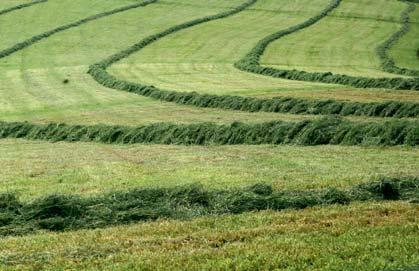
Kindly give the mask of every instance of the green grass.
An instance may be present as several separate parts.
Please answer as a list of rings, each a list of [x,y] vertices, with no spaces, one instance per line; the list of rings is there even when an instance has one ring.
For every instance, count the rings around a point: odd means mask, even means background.
[[[140,187],[170,187],[195,183],[200,183],[209,188],[240,187],[262,182],[271,184],[277,189],[308,189],[332,187],[343,187],[369,181],[380,176],[418,176],[419,148],[401,147],[377,148],[330,146],[303,147],[291,146],[223,146],[217,147],[146,145],[118,146],[87,143],[50,143],[19,140],[2,140],[0,146],[0,168],[2,168],[0,192],[17,192],[24,200],[44,195],[57,193],[86,195]]]
[[[365,101],[400,100],[412,99],[404,95],[417,95],[409,92],[372,90],[355,90],[347,87],[291,81],[261,76],[239,71],[232,66],[237,61],[247,53],[257,41],[269,34],[305,20],[323,9],[329,1],[312,1],[283,2],[273,1],[260,1],[246,11],[224,19],[203,24],[170,35],[148,46],[137,53],[112,66],[109,70],[113,75],[123,79],[180,91],[197,91],[205,93],[262,96],[285,96],[326,98]],[[346,24],[350,25],[352,21],[348,20]],[[370,54],[376,54],[373,49]],[[228,43],[222,42],[229,39]]]
[[[414,266],[419,263],[417,249],[419,242],[417,228],[419,210],[417,206],[400,202],[388,202],[386,203],[362,203],[345,206],[317,207],[300,211],[264,212],[245,214],[233,216],[207,217],[189,221],[162,221],[98,230],[86,230],[55,234],[47,233],[23,237],[13,237],[0,239],[2,250],[0,265],[3,270],[222,270],[230,269],[245,270],[326,270],[370,271]]]
[[[400,13],[406,8],[406,4],[401,2],[384,0],[369,0],[360,2],[356,0],[346,0],[336,9],[326,17],[315,25],[276,41],[269,46],[262,59],[262,65],[288,69],[293,68],[313,72],[325,72],[330,71],[335,73],[359,76],[380,77],[394,77],[400,75],[394,75],[381,71],[380,61],[375,52],[376,47],[399,29]],[[410,48],[415,44],[409,44]],[[349,42],[354,40],[358,42]]]
[[[419,7],[417,4],[414,12],[410,14],[410,28],[408,33],[399,40],[390,51],[390,56],[397,61],[394,62],[400,67],[414,69],[419,69],[419,57],[418,53],[419,47],[419,39],[417,38],[419,35]]]
[[[215,216],[183,221],[166,220],[93,230],[71,231],[60,233],[40,232],[29,236],[0,238],[0,270],[269,270],[346,270],[377,271],[419,265],[418,208],[416,203],[379,201],[338,206],[319,206],[303,210],[267,211],[224,216]],[[417,147],[387,147],[262,145],[230,146],[120,145],[89,143],[56,143],[7,139],[0,141],[0,194],[6,192],[16,193],[24,203],[53,194],[91,196],[138,188],[174,187],[198,183],[209,189],[241,188],[258,183],[272,184],[275,190],[345,188],[381,177],[419,176],[419,151]],[[166,103],[100,86],[87,73],[89,66],[136,43],[144,38],[184,22],[225,11],[240,4],[245,0],[161,0],[154,4],[106,17],[59,33],[0,60],[0,121],[26,121],[38,123],[61,122],[76,124],[140,125],[161,122],[185,123],[212,122],[225,125],[235,121],[251,123],[274,120],[297,121],[319,117],[302,115],[242,112],[203,108]],[[277,79],[239,71],[232,66],[263,37],[303,21],[322,10],[330,0],[260,0],[247,10],[227,18],[195,26],[167,36],[111,67],[109,71],[119,78],[175,90],[262,97],[286,96],[351,101],[388,101],[419,102],[419,92],[378,89],[356,89],[342,86]],[[375,47],[400,28],[399,17],[406,4],[393,0],[344,0],[339,8],[320,22],[271,44],[263,58],[265,64],[311,71],[330,71],[363,76],[392,76],[380,70]],[[50,0],[44,3],[0,16],[0,51],[39,34],[89,16],[139,2],[132,0]],[[418,69],[419,64],[416,57],[419,16],[419,7],[411,16],[411,30],[389,51],[399,67]],[[24,0],[0,0],[0,9],[28,2]],[[383,121],[382,118],[349,117],[350,121]]]
[[[20,4],[23,4],[32,2],[32,0],[4,0],[0,2],[0,10],[8,9],[16,6]]]
[[[140,8],[98,20],[76,28],[55,35],[2,60],[0,64],[0,89],[0,113],[1,119],[10,121],[59,122],[91,124],[97,123],[137,125],[154,122],[169,121],[184,123],[207,121],[222,123],[247,120],[251,122],[264,121],[277,119],[296,120],[305,117],[264,113],[256,114],[179,106],[158,102],[131,94],[122,93],[98,86],[87,74],[87,66],[119,50],[143,37],[188,19],[218,12],[226,5],[221,1],[213,1],[206,5],[175,5],[171,2],[163,2]],[[62,11],[76,9],[73,13],[59,14],[60,20],[54,24],[68,23],[93,14],[125,5],[132,2],[106,2],[91,8],[76,1],[62,3],[52,0],[42,5],[42,9],[38,7],[18,12],[30,17],[35,12],[46,19],[39,24],[30,24],[16,17],[2,18],[10,25],[14,24],[22,27],[22,31],[13,35],[3,43],[5,48],[11,40],[16,42],[52,28],[52,19],[47,19],[52,10],[56,10],[58,5],[65,7]],[[96,34],[103,30],[103,25],[107,25],[107,35],[98,38]],[[167,12],[176,15],[162,18],[156,15]],[[63,79],[69,79],[69,84],[63,84]],[[142,27],[146,22],[148,27]],[[8,31],[1,34],[8,35]]]

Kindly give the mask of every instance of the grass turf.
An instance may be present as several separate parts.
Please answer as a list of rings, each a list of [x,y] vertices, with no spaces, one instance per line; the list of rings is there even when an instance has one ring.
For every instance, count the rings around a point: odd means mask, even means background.
[[[0,141],[0,168],[2,168],[0,193],[11,192],[16,193],[24,200],[57,193],[87,195],[141,187],[169,187],[199,183],[209,188],[239,187],[248,186],[257,182],[272,184],[275,189],[311,189],[333,187],[341,188],[365,182],[383,176],[418,176],[419,150],[415,147],[367,147],[321,146],[308,147],[288,146],[194,146],[134,145],[125,146],[90,143],[54,143],[7,139]]]
[[[3,270],[32,270],[36,269],[49,270],[130,270],[134,269],[149,270],[189,270],[206,269],[263,270],[276,268],[280,270],[341,270],[354,271],[391,270],[416,266],[419,262],[417,247],[419,243],[417,231],[418,206],[400,202],[368,203],[351,204],[347,206],[316,207],[298,211],[292,210],[277,212],[268,211],[231,216],[206,217],[188,221],[169,221],[163,220],[135,225],[96,230],[86,230],[56,234],[46,233],[18,238],[14,237],[0,239],[2,250],[0,265]]]

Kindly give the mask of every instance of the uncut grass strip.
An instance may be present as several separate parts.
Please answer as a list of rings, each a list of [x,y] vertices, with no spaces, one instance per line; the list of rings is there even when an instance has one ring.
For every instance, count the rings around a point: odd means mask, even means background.
[[[60,26],[54,29],[32,37],[22,42],[18,43],[11,47],[0,51],[0,59],[4,58],[10,55],[26,48],[57,33],[73,28],[74,28],[92,21],[96,20],[119,13],[132,9],[146,6],[153,3],[157,2],[159,0],[146,0],[139,3],[133,4],[128,5],[123,7],[114,9],[109,11],[90,16],[72,23]]]
[[[6,9],[0,10],[0,15],[2,15],[18,10],[22,9],[38,4],[44,3],[48,1],[49,0],[35,0],[31,2],[18,5]]]
[[[419,142],[419,121],[399,120],[394,120],[382,122],[366,122],[358,123],[335,117],[327,117],[320,119],[295,122],[274,121],[255,124],[248,124],[237,122],[227,125],[220,125],[212,123],[179,124],[171,123],[157,123],[139,126],[91,125],[41,124],[34,124],[26,122],[0,122],[0,138],[21,138],[30,140],[61,141],[69,141],[96,142],[110,144],[133,144],[138,143],[176,145],[233,145],[290,144],[308,146],[320,145],[377,146],[391,146],[402,145],[417,146]]]
[[[159,219],[189,219],[202,216],[215,215],[237,214],[254,211],[269,210],[280,211],[286,209],[303,209],[309,207],[321,205],[346,204],[356,201],[368,201],[401,200],[413,202],[417,202],[419,198],[419,177],[386,178],[382,177],[377,180],[343,189],[331,188],[316,190],[274,190],[272,186],[262,183],[257,183],[248,187],[219,190],[210,189],[198,184],[169,188],[144,188],[125,191],[114,191],[110,193],[88,197],[83,197],[76,195],[49,195],[27,202],[21,202],[15,194],[0,194],[0,236],[19,235],[33,233],[39,230],[60,231],[99,228]]]
[[[416,8],[416,4],[412,3],[413,2],[403,1],[407,3],[407,7],[402,13],[400,19],[402,23],[402,27],[396,32],[388,39],[381,44],[376,48],[376,52],[381,62],[381,66],[383,70],[390,73],[394,73],[409,76],[419,76],[419,70],[415,70],[411,69],[397,67],[394,60],[390,57],[388,52],[394,44],[396,44],[405,34],[409,32],[410,28],[410,19],[409,14],[414,12]]]
[[[240,70],[263,75],[291,80],[347,85],[358,88],[381,88],[403,90],[419,90],[419,77],[409,78],[374,78],[336,74],[329,72],[308,72],[297,70],[287,70],[261,66],[260,59],[264,53],[269,44],[281,38],[292,34],[298,31],[311,26],[318,22],[339,6],[342,0],[333,0],[321,13],[301,23],[275,33],[270,35],[259,41],[255,47],[242,59],[236,62],[234,66]]]

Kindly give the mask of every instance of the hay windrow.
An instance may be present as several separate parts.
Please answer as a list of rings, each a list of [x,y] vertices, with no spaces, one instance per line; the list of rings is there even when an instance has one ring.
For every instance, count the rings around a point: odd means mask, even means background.
[[[343,189],[330,188],[319,190],[293,190],[275,191],[270,185],[261,183],[248,187],[225,190],[210,190],[198,184],[171,188],[145,188],[126,191],[118,191],[86,198],[74,195],[52,195],[39,198],[29,202],[22,202],[13,194],[0,194],[0,236],[28,234],[40,230],[60,231],[99,228],[130,223],[160,219],[187,219],[207,215],[238,214],[253,211],[267,210],[302,209],[318,205],[347,204],[354,201],[406,200],[418,203],[419,197],[419,180],[416,176],[404,178],[385,178]]]
[[[0,122],[0,138],[20,138],[32,140],[60,141],[75,142],[79,141],[88,142],[97,142],[109,144],[132,144],[137,143],[160,144],[195,145],[233,145],[246,144],[250,145],[263,144],[290,144],[311,146],[316,145],[338,145],[387,146],[406,145],[415,146],[419,144],[419,121],[396,120],[376,123],[360,123],[352,122],[336,117],[327,117],[316,120],[308,120],[297,122],[274,121],[255,124],[248,124],[236,122],[229,125],[220,125],[212,123],[181,124],[169,123],[158,123],[140,126],[88,125],[44,124],[34,124],[26,122],[11,123],[5,122]]]

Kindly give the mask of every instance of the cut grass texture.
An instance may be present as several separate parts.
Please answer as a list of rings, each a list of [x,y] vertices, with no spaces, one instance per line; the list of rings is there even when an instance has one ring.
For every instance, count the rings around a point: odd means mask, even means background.
[[[19,43],[9,48],[0,51],[0,59],[8,56],[32,45],[55,34],[69,29],[74,28],[86,23],[105,17],[122,12],[132,9],[147,6],[145,5],[152,4],[158,0],[146,0],[139,3],[133,4],[120,8],[94,15],[80,20],[76,22],[61,26],[54,29],[35,36],[29,39]]]
[[[359,88],[385,88],[405,90],[419,90],[419,78],[408,79],[406,78],[372,78],[357,76],[352,76],[340,74],[334,74],[330,72],[308,72],[296,70],[288,70],[260,66],[260,60],[266,49],[271,43],[277,40],[313,25],[325,17],[340,5],[341,0],[333,0],[322,12],[300,24],[291,27],[268,36],[261,40],[245,57],[235,64],[236,67],[241,70],[269,76],[280,78],[304,81],[346,85]]]
[[[0,15],[3,15],[17,10],[22,9],[33,6],[34,5],[46,2],[49,0],[34,0],[34,1],[26,3],[23,3],[9,8],[1,9],[0,10]]]
[[[415,146],[419,144],[419,125],[417,121],[407,121],[397,120],[375,123],[357,123],[333,117],[328,117],[316,120],[308,120],[300,122],[289,122],[275,121],[257,124],[234,123],[230,125],[218,125],[211,123],[183,124],[159,123],[135,127],[96,125],[92,126],[57,124],[41,125],[26,123],[14,123],[0,122],[0,138],[19,138],[36,140],[61,141],[69,141],[98,142],[110,144],[131,144],[138,143],[161,144],[201,145],[274,144],[319,145],[331,144],[336,145],[390,146],[401,145]]]
[[[392,46],[396,43],[405,35],[409,32],[410,28],[410,21],[409,14],[413,13],[416,8],[416,4],[412,3],[408,3],[407,8],[402,12],[401,17],[402,26],[400,30],[396,32],[387,40],[383,43],[378,46],[376,50],[377,54],[381,61],[381,66],[384,71],[408,76],[414,76],[419,77],[419,70],[415,70],[406,68],[401,68],[395,65],[395,61],[389,55],[389,51]]]
[[[353,201],[401,200],[419,202],[419,179],[414,177],[400,179],[383,179],[378,182],[371,182],[351,187],[346,190],[330,189],[313,191],[308,190],[296,191],[274,191],[270,185],[262,184],[255,184],[247,188],[231,190],[208,190],[199,185],[171,188],[154,188],[136,189],[125,192],[119,192],[115,191],[109,194],[86,198],[75,196],[51,195],[26,203],[20,202],[14,194],[0,194],[0,235],[18,235],[41,230],[59,231],[80,229],[105,227],[142,221],[155,220],[161,218],[184,219],[207,215],[239,214],[245,212],[265,210],[302,209],[318,205],[347,204]]]
[[[419,243],[417,228],[418,209],[416,205],[398,201],[381,201],[325,206],[310,207],[303,210],[264,211],[237,215],[204,217],[186,221],[178,220],[167,220],[93,230],[85,230],[56,233],[47,232],[21,237],[7,237],[0,240],[3,253],[0,257],[0,268],[5,271],[54,270],[194,270],[279,270],[366,271],[377,270],[382,271],[408,270],[419,262],[417,250]]]
[[[239,121],[259,122],[279,119],[286,120],[300,119],[304,116],[281,115],[272,113],[254,114],[248,113],[195,108],[191,106],[182,106],[154,101],[150,99],[101,87],[86,74],[87,64],[95,62],[135,41],[141,36],[145,37],[175,24],[198,17],[219,12],[230,7],[234,1],[227,4],[221,1],[212,1],[203,5],[189,5],[187,0],[184,4],[175,4],[171,2],[158,2],[143,8],[130,10],[102,18],[56,34],[33,45],[4,58],[0,64],[3,72],[0,73],[0,94],[4,99],[0,99],[0,115],[2,120],[15,121],[30,121],[39,123],[62,122],[77,124],[93,124],[100,123],[130,125],[141,125],[153,122],[172,121],[178,123],[205,122],[228,123]],[[61,5],[66,9],[74,11],[73,17],[91,16],[93,12],[102,13],[107,9],[119,9],[115,1],[97,3],[93,9],[88,2],[82,1],[72,4],[65,1]],[[43,12],[38,10],[40,17],[45,18],[61,4],[50,1]],[[39,32],[48,26],[45,21],[36,29],[20,25],[18,20],[14,22],[23,28],[23,33]],[[77,20],[69,15],[60,13],[59,18],[57,24],[68,23]],[[98,37],[97,33],[103,30],[103,25],[107,25],[108,35]],[[84,6],[90,13],[79,11],[76,6]],[[162,19],[160,13],[174,13]],[[10,40],[24,38],[23,34],[18,37],[13,36]],[[70,79],[68,84],[62,84],[65,77]],[[24,18],[35,15],[26,12]],[[12,20],[9,24],[14,25]],[[148,27],[144,28],[145,23]]]
[[[164,101],[201,107],[228,109],[256,112],[262,111],[267,112],[275,112],[299,114],[326,114],[371,116],[386,117],[414,117],[418,115],[419,109],[419,104],[415,103],[402,103],[398,102],[370,103],[344,102],[332,100],[315,100],[292,98],[285,98],[263,99],[234,96],[228,96],[201,94],[194,92],[183,92],[164,90],[151,86],[120,80],[108,73],[106,69],[115,63],[139,51],[149,45],[164,37],[184,29],[206,22],[231,16],[250,6],[247,4],[229,12],[224,13],[195,20],[171,28],[158,34],[149,37],[125,50],[118,53],[90,67],[89,72],[95,80],[104,86],[115,89],[122,90]],[[334,8],[338,2],[330,6],[327,10],[321,14],[326,13]]]
[[[209,189],[237,188],[263,182],[271,185],[277,190],[289,190],[322,189],[331,187],[344,188],[366,182],[382,176],[396,177],[401,176],[419,176],[419,147],[364,147],[324,145],[320,146],[266,145],[257,145],[193,146],[137,144],[133,145],[113,145],[94,143],[73,143],[63,142],[57,143],[8,139],[3,139],[0,143],[0,167],[3,171],[0,175],[0,193],[16,193],[24,201],[50,194],[79,194],[84,196],[107,193],[116,190],[128,190],[133,188],[170,187],[189,185],[193,183],[199,183]]]

